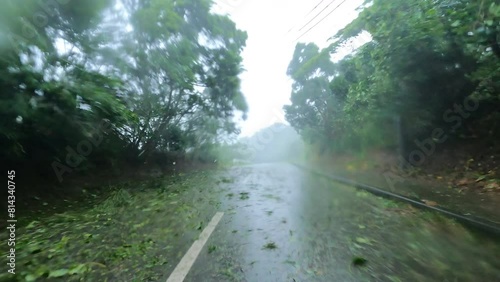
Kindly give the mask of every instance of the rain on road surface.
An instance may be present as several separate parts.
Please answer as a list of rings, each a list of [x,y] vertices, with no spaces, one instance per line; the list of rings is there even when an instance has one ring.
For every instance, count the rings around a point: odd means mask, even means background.
[[[475,234],[458,224],[433,214],[380,198],[354,188],[338,184],[303,171],[290,164],[276,163],[237,167],[223,173],[226,179],[219,209],[225,213],[188,274],[185,281],[500,281],[500,250],[498,241]],[[359,262],[366,260],[364,265],[353,265],[354,260]]]

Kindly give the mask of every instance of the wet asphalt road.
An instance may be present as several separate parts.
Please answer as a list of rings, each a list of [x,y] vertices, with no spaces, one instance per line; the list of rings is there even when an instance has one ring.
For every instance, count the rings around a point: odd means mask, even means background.
[[[225,192],[221,195],[221,210],[224,215],[184,281],[500,281],[500,250],[498,242],[488,238],[478,237],[459,225],[423,212],[379,198],[307,173],[292,165],[284,164],[264,164],[232,168],[223,175],[229,180],[222,184]],[[359,266],[352,262],[366,259],[366,264]]]

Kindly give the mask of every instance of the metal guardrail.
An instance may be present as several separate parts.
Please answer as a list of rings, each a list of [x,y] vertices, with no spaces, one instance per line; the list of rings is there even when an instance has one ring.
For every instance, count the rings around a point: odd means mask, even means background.
[[[292,164],[311,173],[313,173],[329,179],[361,189],[382,197],[390,199],[395,199],[404,202],[421,209],[433,211],[447,216],[454,219],[463,224],[487,233],[490,235],[498,236],[500,239],[500,226],[496,225],[492,222],[490,223],[483,219],[478,219],[465,216],[438,206],[430,206],[419,200],[407,197],[384,190],[380,188],[365,184],[359,183],[349,179],[337,176],[326,174],[306,167],[296,163]]]

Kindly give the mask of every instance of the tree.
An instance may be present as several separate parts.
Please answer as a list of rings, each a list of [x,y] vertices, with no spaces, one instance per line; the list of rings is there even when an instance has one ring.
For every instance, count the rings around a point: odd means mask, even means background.
[[[234,126],[222,126],[226,120],[232,119],[234,110],[246,111],[246,104],[240,91],[238,75],[242,70],[240,53],[245,44],[246,33],[239,31],[227,17],[209,13],[211,1],[154,1],[126,1],[126,9],[131,16],[132,30],[126,37],[123,47],[123,58],[128,64],[122,71],[126,73],[129,84],[127,98],[138,117],[138,122],[129,129],[130,138],[136,149],[146,151],[145,156],[159,148],[159,140],[167,137],[171,127],[187,133],[193,131],[193,127],[207,124],[196,121],[202,118],[220,120],[218,128],[225,128],[227,133],[235,133]],[[222,132],[211,132],[215,135]]]
[[[68,155],[94,139],[102,140],[81,154],[76,154],[78,164],[67,169],[84,169],[98,164],[109,165],[124,160],[143,160],[157,152],[182,154],[195,147],[219,142],[222,136],[237,133],[238,129],[234,123],[237,112],[245,113],[248,107],[240,90],[241,55],[247,36],[245,32],[240,31],[228,17],[211,13],[212,1],[177,0],[55,1],[22,0],[8,2],[2,10],[0,34],[0,48],[2,52],[0,64],[0,144],[3,148],[0,154],[7,162],[30,166],[36,171],[50,172],[52,163],[67,165]],[[107,125],[102,133],[99,129],[104,121]]]
[[[463,104],[464,98],[482,100],[488,104],[498,105],[498,58],[495,54],[498,43],[498,6],[492,1],[482,1],[475,3],[464,1],[398,1],[376,0],[366,4],[357,18],[334,36],[332,44],[323,50],[310,47],[306,50],[303,43],[298,44],[291,65],[295,71],[288,73],[294,80],[292,95],[292,105],[285,107],[287,118],[295,128],[309,139],[323,140],[323,144],[344,149],[359,149],[368,146],[393,146],[397,140],[392,120],[401,119],[403,126],[403,139],[409,149],[415,139],[429,135],[429,130],[450,123],[442,115],[455,104]],[[333,65],[328,55],[315,55],[332,53],[363,32],[368,32],[373,40],[359,48],[355,52]],[[332,64],[333,74],[311,76],[309,72],[314,66]],[[491,107],[487,107],[474,113],[474,118],[465,121],[469,123],[491,114]],[[464,126],[453,131],[458,135],[469,127]],[[317,82],[318,78],[322,78],[323,84]],[[329,81],[328,88],[325,87],[325,81]]]

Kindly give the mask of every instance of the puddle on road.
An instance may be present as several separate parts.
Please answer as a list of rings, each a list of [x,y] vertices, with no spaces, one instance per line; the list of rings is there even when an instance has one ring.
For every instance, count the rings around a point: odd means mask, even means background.
[[[249,198],[243,201],[234,197],[222,204],[222,208],[237,205],[235,212],[225,216],[207,244],[217,246],[216,251],[209,253],[204,249],[185,281],[494,281],[500,281],[500,242],[481,236],[446,218],[377,197],[362,191],[310,175],[288,165],[263,165],[254,167],[246,177],[241,177],[229,186],[230,192],[239,195],[244,191],[248,193]]]

